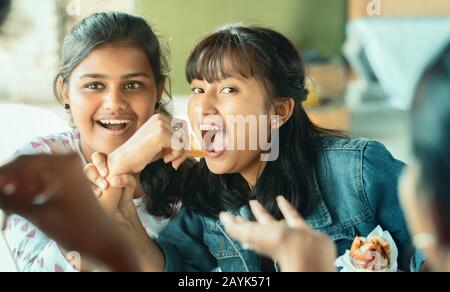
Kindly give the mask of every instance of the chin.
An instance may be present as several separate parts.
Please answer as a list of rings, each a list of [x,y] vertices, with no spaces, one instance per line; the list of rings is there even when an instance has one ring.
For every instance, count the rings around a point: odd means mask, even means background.
[[[99,145],[101,146],[97,148],[102,150],[100,151],[98,151],[104,153],[108,155],[115,151],[116,149],[120,147],[123,143],[114,143],[112,142],[106,145]]]
[[[219,175],[228,174],[232,173],[232,169],[228,167],[223,163],[217,162],[212,162],[207,160],[209,159],[206,159],[206,163],[210,172],[216,175]]]

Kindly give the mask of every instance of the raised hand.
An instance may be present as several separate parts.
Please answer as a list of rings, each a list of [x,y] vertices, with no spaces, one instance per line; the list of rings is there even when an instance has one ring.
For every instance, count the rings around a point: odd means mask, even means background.
[[[250,205],[257,222],[249,222],[240,217],[235,217],[227,213],[220,214],[221,221],[225,227],[227,232],[234,238],[240,241],[254,251],[278,261],[283,272],[300,272],[317,271],[330,272],[335,271],[334,267],[334,263],[336,256],[336,249],[332,240],[326,236],[310,229],[307,224],[291,204],[284,197],[277,197],[278,205],[286,220],[282,221],[276,221],[262,205],[256,201],[251,201]]]
[[[173,119],[167,116],[160,114],[156,114],[149,119],[130,139],[115,151],[108,156],[108,162],[110,173],[113,175],[128,173],[139,173],[149,164],[157,160],[162,159],[167,163],[171,163],[175,169],[179,167],[188,156],[185,145],[189,145],[189,140],[187,130],[186,123],[180,120]]]
[[[150,238],[142,224],[137,212],[134,202],[135,191],[138,181],[134,174],[124,174],[110,177],[108,168],[106,155],[101,153],[94,153],[92,159],[93,163],[87,165],[84,170],[87,177],[93,185],[100,203],[107,212],[113,216],[116,223],[120,230],[131,244],[133,251],[140,255],[139,260],[140,269],[144,271],[158,271],[164,264],[162,254]]]
[[[23,156],[0,168],[0,207],[8,214],[14,213],[25,217],[49,236],[71,250],[79,252],[82,256],[96,260],[115,271],[135,271],[140,269],[136,255],[131,252],[130,243],[119,229],[114,221],[101,207],[93,193],[83,173],[81,163],[77,154],[63,155],[62,156],[52,155]]]

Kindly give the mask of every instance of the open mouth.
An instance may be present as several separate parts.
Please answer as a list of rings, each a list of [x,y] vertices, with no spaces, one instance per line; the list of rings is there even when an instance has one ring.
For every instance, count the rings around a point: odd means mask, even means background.
[[[225,131],[221,128],[217,126],[213,125],[204,124],[200,124],[199,129],[201,132],[203,143],[203,147],[206,152],[211,153],[220,153],[226,151],[226,140]]]
[[[103,128],[110,131],[117,132],[125,131],[129,126],[131,123],[131,121],[129,120],[100,120],[96,121],[97,124],[98,125]]]

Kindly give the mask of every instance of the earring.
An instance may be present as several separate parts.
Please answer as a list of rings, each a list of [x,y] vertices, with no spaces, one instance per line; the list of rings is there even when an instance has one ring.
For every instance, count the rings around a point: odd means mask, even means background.
[[[66,103],[64,105],[65,110],[70,110],[70,105]]]

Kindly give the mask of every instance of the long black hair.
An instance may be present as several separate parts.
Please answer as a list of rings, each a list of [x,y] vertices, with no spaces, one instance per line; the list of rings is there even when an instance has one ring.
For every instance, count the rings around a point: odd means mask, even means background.
[[[2,25],[8,14],[10,10],[11,2],[10,0],[0,0],[0,26]]]
[[[125,44],[137,47],[145,52],[149,60],[157,86],[158,85],[169,83],[165,89],[166,95],[159,105],[162,113],[170,113],[166,107],[171,103],[170,84],[168,77],[170,68],[168,64],[167,57],[168,52],[163,47],[158,37],[147,22],[142,18],[125,13],[115,12],[107,12],[103,13],[95,13],[85,18],[75,25],[65,38],[62,53],[62,63],[58,73],[54,80],[53,87],[56,98],[64,105],[58,84],[58,80],[62,78],[65,85],[69,85],[71,72],[93,51],[101,46],[113,44]]]
[[[420,185],[427,190],[425,193],[435,196],[442,207],[447,224],[450,226],[450,128],[450,43],[427,69],[424,74],[419,84],[413,106],[412,117],[412,141],[414,154],[420,166]]]
[[[322,138],[331,135],[338,135],[340,133],[323,129],[313,124],[301,104],[307,99],[308,93],[305,84],[306,75],[304,62],[294,45],[283,35],[271,29],[238,25],[230,25],[219,30],[200,41],[190,54],[186,67],[186,76],[189,83],[195,79],[211,82],[220,80],[227,77],[224,59],[230,57],[236,71],[245,77],[254,77],[264,85],[269,95],[269,105],[291,97],[295,103],[293,115],[280,129],[280,147],[279,158],[273,162],[269,161],[252,191],[240,174],[215,175],[208,170],[205,160],[195,165],[186,174],[182,192],[183,204],[197,212],[209,216],[216,216],[220,212],[226,210],[235,210],[247,204],[250,199],[258,199],[277,219],[282,217],[276,203],[276,196],[283,195],[305,216],[314,206],[314,193],[317,185],[315,179],[315,166],[318,161]]]

